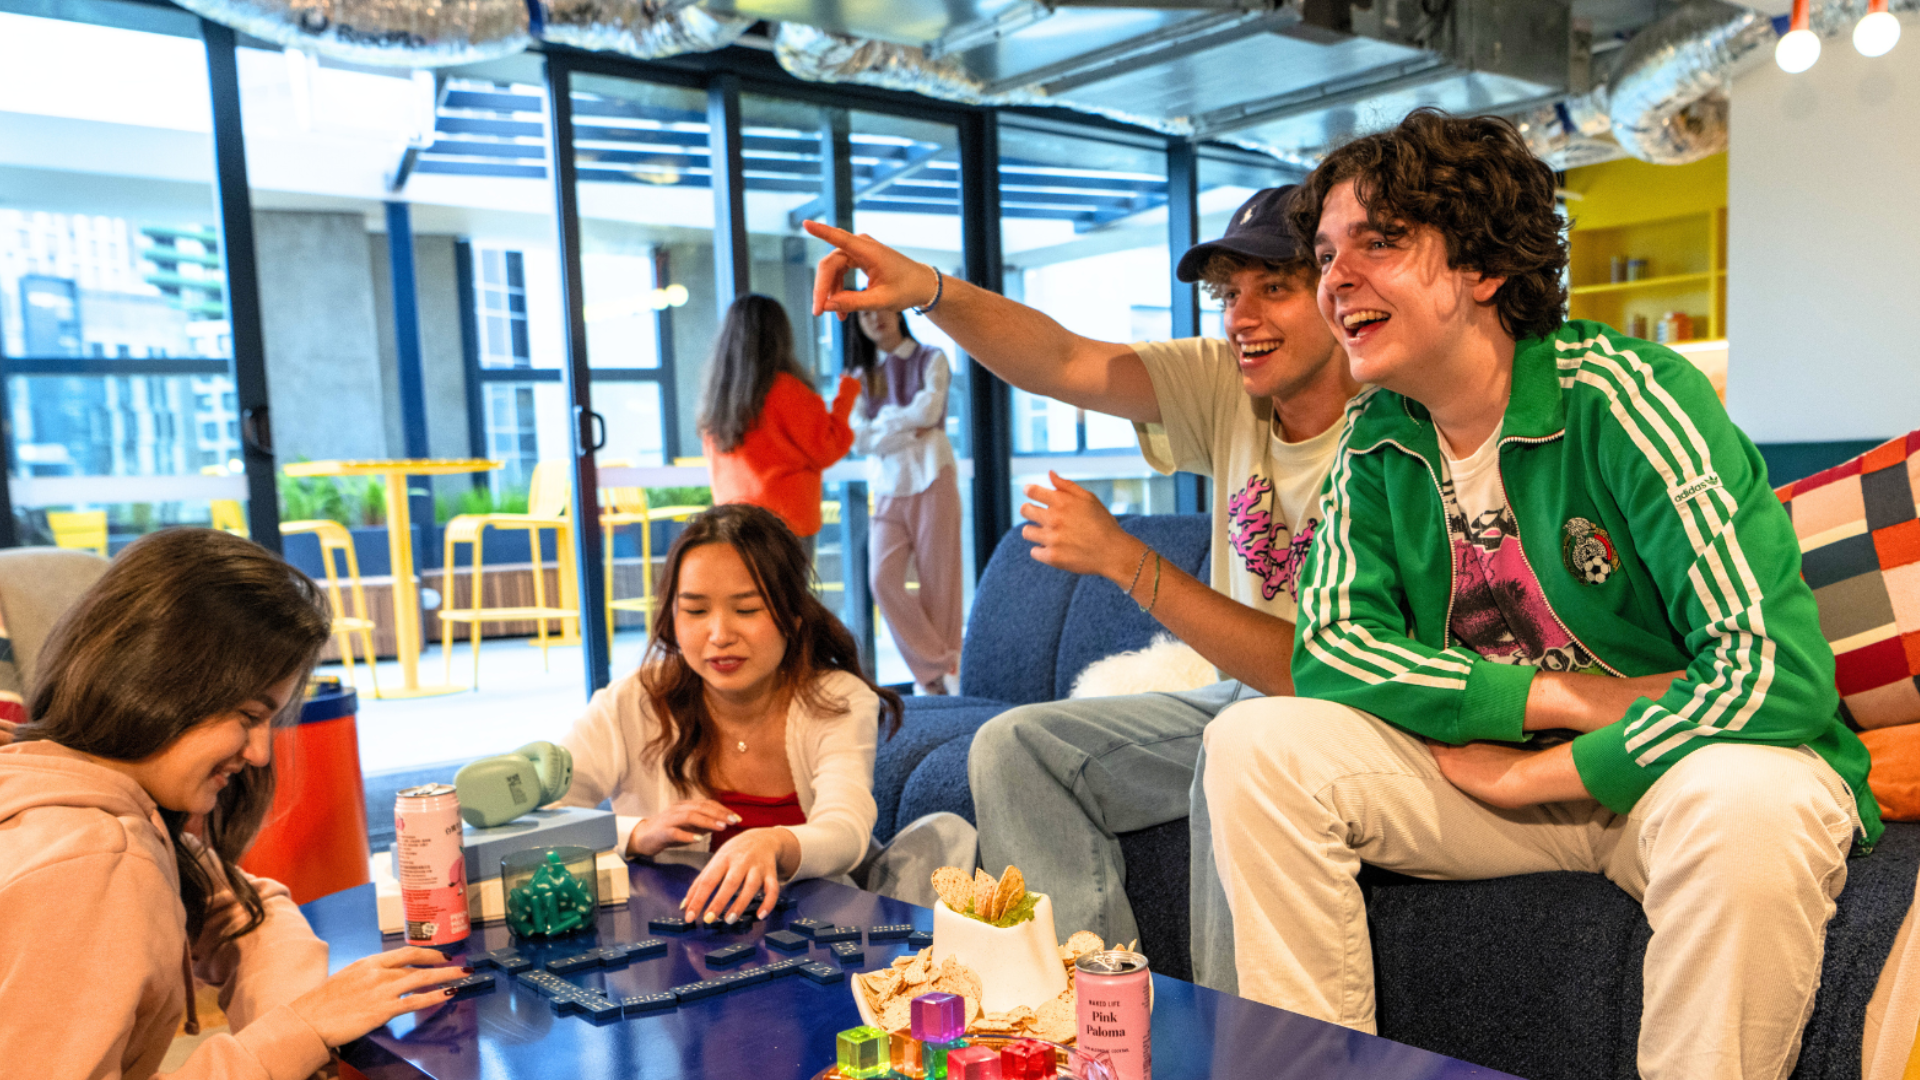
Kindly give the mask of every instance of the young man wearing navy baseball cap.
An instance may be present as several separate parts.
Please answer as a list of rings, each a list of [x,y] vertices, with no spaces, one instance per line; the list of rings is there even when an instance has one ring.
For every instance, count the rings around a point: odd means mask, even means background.
[[[1551,871],[1601,873],[1642,904],[1652,933],[1643,964],[1637,1074],[1647,1080],[1774,1080],[1792,1072],[1821,974],[1823,941],[1855,846],[1870,847],[1882,832],[1865,749],[1840,716],[1833,661],[1790,523],[1753,444],[1731,421],[1704,375],[1674,351],[1565,314],[1567,249],[1552,174],[1507,121],[1416,110],[1398,126],[1335,149],[1304,184],[1293,219],[1320,266],[1319,305],[1369,389],[1352,404],[1322,506],[1326,516],[1300,583],[1299,638],[1291,667],[1301,695],[1238,704],[1207,728],[1204,791],[1216,829],[1212,847],[1231,903],[1241,991],[1257,1001],[1367,1031],[1375,1025],[1375,992],[1360,862],[1426,879],[1473,879]]]
[[[1041,312],[938,273],[873,240],[810,222],[807,229],[838,249],[821,261],[815,288],[815,313],[919,307],[974,358],[1020,389],[1134,421],[1144,457],[1160,472],[1186,471],[1213,478],[1211,586],[1190,576],[1121,529],[1096,496],[1062,478],[1027,488],[1023,515],[1035,559],[1070,572],[1105,576],[1217,669],[1223,681],[1193,692],[1076,700],[1018,707],[983,725],[970,748],[970,777],[983,863],[992,871],[1019,865],[1032,888],[1051,895],[1059,933],[1090,929],[1109,942],[1138,938],[1117,835],[1190,816],[1193,833],[1192,938],[1196,981],[1231,992],[1235,985],[1225,897],[1213,875],[1204,806],[1194,790],[1203,726],[1234,700],[1293,692],[1288,662],[1294,640],[1295,582],[1319,518],[1318,496],[1339,438],[1343,409],[1358,390],[1341,346],[1314,304],[1317,273],[1287,220],[1295,187],[1259,191],[1235,212],[1223,237],[1185,252],[1176,271],[1181,282],[1200,281],[1223,306],[1224,337],[1129,344],[1093,340],[1073,333]],[[858,269],[868,281],[862,292],[842,288],[846,272]]]

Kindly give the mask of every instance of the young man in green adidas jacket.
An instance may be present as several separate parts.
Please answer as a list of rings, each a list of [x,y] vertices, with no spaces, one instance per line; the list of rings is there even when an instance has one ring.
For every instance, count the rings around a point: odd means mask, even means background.
[[[1657,1080],[1784,1077],[1792,1070],[1818,981],[1824,936],[1855,840],[1871,845],[1882,828],[1866,782],[1868,754],[1838,718],[1833,668],[1787,515],[1768,487],[1759,453],[1727,417],[1705,378],[1672,351],[1563,315],[1566,247],[1554,209],[1554,178],[1506,122],[1417,111],[1398,127],[1334,151],[1302,188],[1294,223],[1322,269],[1318,301],[1363,384],[1323,496],[1323,521],[1302,580],[1293,674],[1299,695],[1234,705],[1205,734],[1213,848],[1232,912],[1240,992],[1275,1005],[1369,1031],[1374,1024],[1371,958],[1357,870],[1362,861],[1420,877],[1462,879],[1564,869],[1602,873],[1642,902],[1654,932],[1645,960],[1640,1075]],[[1543,750],[1533,732],[1573,734]]]

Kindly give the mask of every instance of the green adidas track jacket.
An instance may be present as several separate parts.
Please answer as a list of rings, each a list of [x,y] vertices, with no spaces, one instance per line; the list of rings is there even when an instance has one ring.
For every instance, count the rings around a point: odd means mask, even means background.
[[[1589,321],[1569,321],[1552,335],[1519,342],[1499,446],[1499,470],[1526,559],[1560,623],[1612,674],[1630,677],[1686,669],[1661,700],[1638,699],[1621,721],[1573,740],[1574,763],[1589,792],[1611,809],[1624,814],[1673,763],[1704,746],[1727,740],[1814,749],[1854,792],[1869,845],[1883,830],[1867,782],[1868,751],[1839,718],[1832,652],[1820,632],[1814,597],[1800,575],[1800,551],[1788,516],[1767,483],[1761,455],[1727,416],[1706,378],[1674,352]],[[1298,695],[1338,701],[1438,741],[1520,740],[1532,669],[1486,661],[1450,635],[1454,563],[1440,491],[1441,463],[1435,425],[1421,404],[1376,388],[1356,398],[1323,498],[1323,517],[1302,579],[1293,674]]]

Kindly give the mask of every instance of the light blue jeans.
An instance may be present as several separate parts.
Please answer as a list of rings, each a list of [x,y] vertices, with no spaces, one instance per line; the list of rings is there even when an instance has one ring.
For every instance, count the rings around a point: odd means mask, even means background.
[[[975,735],[969,755],[969,777],[978,825],[982,866],[993,874],[1018,865],[1031,889],[1051,896],[1057,933],[1062,940],[1077,930],[1092,930],[1110,944],[1138,938],[1138,927],[1125,889],[1126,869],[1118,835],[1188,817],[1190,841],[1190,945],[1195,982],[1221,992],[1237,993],[1231,917],[1214,863],[1206,804],[1201,784],[1202,729],[1229,704],[1262,696],[1234,680],[1187,692],[1070,700],[1017,707],[984,724]]]

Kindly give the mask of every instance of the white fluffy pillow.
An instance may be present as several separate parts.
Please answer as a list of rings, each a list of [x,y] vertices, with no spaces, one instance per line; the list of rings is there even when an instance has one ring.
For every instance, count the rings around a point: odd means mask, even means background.
[[[1191,647],[1162,632],[1144,649],[1124,652],[1096,661],[1083,670],[1075,680],[1069,697],[1078,698],[1116,696],[1152,692],[1176,692],[1197,689],[1220,680],[1215,668]]]

